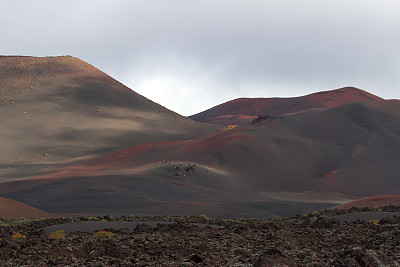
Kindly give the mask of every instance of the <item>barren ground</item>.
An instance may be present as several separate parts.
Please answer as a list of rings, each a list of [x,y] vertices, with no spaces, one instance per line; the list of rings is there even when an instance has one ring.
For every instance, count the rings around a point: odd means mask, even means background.
[[[86,218],[63,218],[57,219],[5,221],[0,228],[0,265],[5,266],[37,265],[44,266],[214,266],[386,266],[395,266],[399,265],[400,221],[398,217],[371,221],[338,221],[330,217],[342,214],[352,215],[374,210],[366,209],[353,209],[345,211],[341,210],[318,212],[286,218],[264,219],[240,219],[229,220],[210,218],[206,216],[166,217],[130,217],[114,218],[109,216]],[[129,224],[138,221],[142,222],[132,229],[118,227],[105,229],[113,235],[96,237],[96,230],[81,232],[66,231],[60,235],[50,233],[41,228],[50,226],[58,230],[63,230],[63,223],[73,222],[93,221],[107,221],[108,226],[114,222]],[[381,212],[399,211],[398,207],[384,207]],[[222,227],[208,227],[192,225],[196,223],[218,225]],[[10,238],[17,233],[25,236],[14,240]],[[165,221],[169,224],[152,224],[153,221]],[[142,221],[149,221],[149,225]]]

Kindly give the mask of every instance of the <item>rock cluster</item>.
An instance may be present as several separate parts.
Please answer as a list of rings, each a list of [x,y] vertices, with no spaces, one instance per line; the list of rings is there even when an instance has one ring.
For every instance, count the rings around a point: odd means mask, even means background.
[[[181,168],[182,167],[178,165],[173,167],[173,168],[175,171],[175,176],[181,177],[185,177],[186,175],[185,171],[188,173],[192,173],[196,170],[195,169],[196,164],[187,164],[186,168],[185,166],[183,172],[183,167]]]

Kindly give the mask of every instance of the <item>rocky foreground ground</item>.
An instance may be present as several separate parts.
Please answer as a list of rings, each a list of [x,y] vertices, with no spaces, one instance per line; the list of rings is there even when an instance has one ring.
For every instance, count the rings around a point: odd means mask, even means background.
[[[395,217],[382,220],[342,222],[328,217],[344,213],[371,211],[371,209],[352,209],[348,211],[335,210],[311,213],[288,218],[260,219],[237,219],[233,220],[209,218],[204,215],[197,217],[128,217],[114,218],[109,216],[93,218],[65,218],[34,220],[21,219],[14,221],[1,221],[0,234],[0,266],[7,266],[400,266],[400,217]],[[91,221],[168,221],[172,223],[150,226],[140,222],[135,229],[105,229],[107,232],[66,232],[46,233],[42,227],[76,221]],[[374,211],[399,211],[400,207],[388,206]],[[214,226],[197,226],[192,223],[210,224]]]

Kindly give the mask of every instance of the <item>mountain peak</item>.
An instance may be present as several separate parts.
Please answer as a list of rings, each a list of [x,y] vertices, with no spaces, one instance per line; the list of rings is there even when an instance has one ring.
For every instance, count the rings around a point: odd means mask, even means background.
[[[315,95],[324,95],[331,94],[329,95],[338,94],[348,94],[349,98],[352,95],[359,95],[360,99],[354,101],[363,101],[364,96],[366,101],[367,99],[374,100],[383,100],[383,98],[381,98],[368,92],[363,90],[356,87],[347,86],[349,87],[345,87],[337,89],[325,91],[322,91],[314,93],[304,96],[305,97]]]

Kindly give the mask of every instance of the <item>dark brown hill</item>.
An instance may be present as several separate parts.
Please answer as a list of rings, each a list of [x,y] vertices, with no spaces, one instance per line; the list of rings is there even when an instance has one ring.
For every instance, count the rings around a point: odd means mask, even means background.
[[[0,181],[5,181],[26,176],[35,176],[46,170],[55,169],[87,156],[97,155],[128,146],[159,140],[172,140],[190,138],[214,129],[208,125],[198,123],[177,114],[143,97],[89,64],[71,56],[37,58],[39,57],[0,56],[0,124],[1,128],[0,137],[1,150],[0,157]]]
[[[352,87],[346,87],[339,89],[315,93],[300,97],[286,98],[240,98],[219,105],[189,117],[195,121],[227,125],[248,123],[260,115],[277,115],[300,112],[312,109],[325,108],[332,108],[347,103],[357,101],[372,101],[381,100],[383,99],[360,89]]]
[[[386,100],[370,102],[353,102],[330,109],[264,119],[257,122],[206,134],[202,136],[181,141],[166,141],[141,144],[90,159],[86,163],[69,167],[37,179],[18,183],[3,184],[0,192],[3,196],[18,200],[51,212],[69,213],[78,211],[82,213],[98,213],[173,214],[177,215],[206,213],[215,216],[241,216],[258,217],[302,213],[332,206],[365,196],[374,195],[400,195],[400,182],[397,172],[400,155],[400,102]]]

